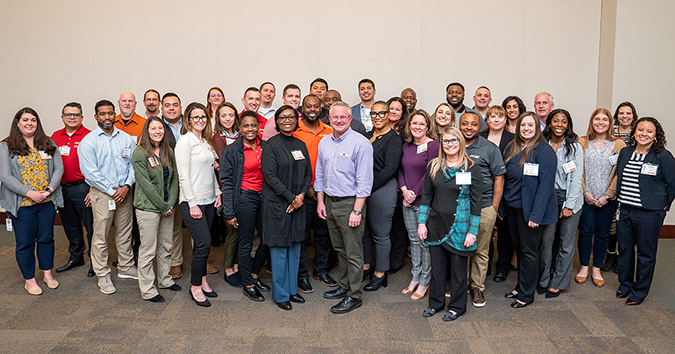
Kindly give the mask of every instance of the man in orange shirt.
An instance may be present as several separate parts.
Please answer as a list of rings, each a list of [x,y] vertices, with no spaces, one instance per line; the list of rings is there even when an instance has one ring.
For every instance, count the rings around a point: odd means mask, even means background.
[[[119,98],[118,105],[121,113],[117,115],[115,121],[114,126],[132,136],[135,140],[137,144],[146,120],[145,118],[135,113],[137,102],[134,94],[128,91],[122,93]]]
[[[317,207],[316,194],[313,188],[314,176],[312,176],[312,185],[307,192],[305,201],[306,207],[306,231],[309,236],[311,230],[314,229],[314,240],[315,254],[313,270],[313,278],[320,281],[323,285],[333,287],[339,284],[328,275],[328,261],[331,250],[331,243],[328,231],[326,220],[319,218],[316,211]],[[315,173],[319,143],[322,138],[332,133],[332,129],[318,118],[321,111],[321,100],[315,95],[311,94],[304,97],[302,107],[303,119],[298,122],[298,129],[294,132],[294,136],[304,142],[307,148],[313,173]],[[309,279],[309,262],[307,248],[309,244],[309,237],[301,245],[300,265],[298,275],[298,289],[304,293],[314,292]]]

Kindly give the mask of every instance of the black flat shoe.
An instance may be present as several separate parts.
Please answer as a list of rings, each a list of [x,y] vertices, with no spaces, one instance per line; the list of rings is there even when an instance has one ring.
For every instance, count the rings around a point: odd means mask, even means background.
[[[67,264],[62,267],[55,270],[56,273],[59,273],[67,271],[83,265],[85,264],[83,259],[78,261],[69,261]]]
[[[271,290],[270,286],[269,286],[264,283],[258,278],[259,279],[254,279],[254,285],[259,291],[264,292],[268,292]]]
[[[496,273],[493,279],[494,282],[502,282],[506,280],[507,279],[507,275],[504,273],[499,272],[497,273]]]
[[[387,287],[388,274],[387,276],[386,272],[381,278],[373,274],[371,277],[370,281],[364,288],[365,291],[376,291],[381,287]]]
[[[560,294],[560,290],[557,291],[559,292],[553,292],[549,290],[547,290],[545,296],[545,298],[554,298],[559,296]]]
[[[292,306],[290,302],[291,301],[286,301],[282,302],[276,303],[277,306],[282,309],[288,311],[292,310]]]
[[[96,275],[93,269],[93,266],[90,265],[90,268],[87,274],[87,277],[94,277]]]
[[[210,307],[211,305],[208,299],[203,300],[205,301],[201,301],[201,302],[196,300],[191,290],[189,292],[190,296],[198,306],[203,307]]]
[[[248,297],[251,300],[257,302],[261,302],[265,300],[263,296],[258,289],[254,286],[252,287],[243,287],[243,291],[244,295]]]
[[[442,318],[443,321],[448,322],[458,319],[459,315],[450,311],[449,311],[445,313],[445,314]]]
[[[227,283],[231,286],[236,288],[240,288],[244,286],[243,285],[240,274],[238,271],[229,276],[227,276],[226,272],[224,275],[224,279],[226,283]]]
[[[315,275],[312,277],[316,280],[319,280],[324,286],[333,287],[338,285],[337,281],[336,281],[326,273],[319,275]]]
[[[291,302],[298,303],[305,303],[305,299],[302,296],[298,294],[293,294],[295,295],[290,295],[289,299]]]
[[[546,293],[547,292],[547,288],[539,286],[537,286],[537,293],[540,295],[542,295]]]
[[[512,290],[512,291],[504,295],[505,298],[510,298],[508,299],[516,298],[518,294],[515,290]]]
[[[340,285],[336,289],[329,291],[325,292],[323,296],[324,298],[329,299],[338,299],[343,298],[347,296],[347,290],[343,289]]]
[[[303,293],[311,293],[314,291],[310,282],[307,278],[303,279],[298,279],[298,285],[297,283],[298,290],[299,290]]]
[[[159,288],[162,289],[167,289],[173,291],[180,291],[183,289],[177,284],[175,283],[169,287],[165,288]]]
[[[342,314],[350,312],[355,309],[361,307],[362,303],[361,299],[357,299],[350,297],[345,297],[341,302],[334,306],[330,310],[331,312],[337,314]]]
[[[431,308],[426,308],[423,313],[423,317],[426,318],[431,317],[436,314],[437,311],[435,309]]]
[[[145,301],[147,301],[155,303],[165,302],[165,298],[159,294],[155,296],[154,297],[149,299],[145,299]]]
[[[616,298],[627,298],[628,296],[628,294],[627,293],[623,293],[619,291],[617,291],[616,294]]]
[[[523,303],[517,300],[515,300],[510,306],[513,308],[523,308],[530,304],[528,303]]]
[[[208,292],[203,289],[202,290],[202,291],[206,297],[210,298],[214,298],[218,297],[218,294],[214,291]]]
[[[372,275],[373,271],[373,267],[372,267],[367,270],[363,270],[363,281],[365,281],[367,279]]]

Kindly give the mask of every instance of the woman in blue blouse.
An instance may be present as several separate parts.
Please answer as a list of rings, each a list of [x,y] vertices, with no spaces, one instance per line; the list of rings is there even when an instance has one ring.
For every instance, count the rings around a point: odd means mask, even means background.
[[[515,290],[506,294],[506,298],[515,298],[510,307],[517,308],[525,307],[534,301],[534,294],[539,277],[540,248],[543,238],[544,226],[555,223],[559,217],[554,186],[557,163],[556,155],[553,149],[543,138],[538,120],[533,112],[525,112],[517,121],[515,137],[505,151],[505,165],[506,169],[504,190],[505,214],[518,256],[518,283]]]

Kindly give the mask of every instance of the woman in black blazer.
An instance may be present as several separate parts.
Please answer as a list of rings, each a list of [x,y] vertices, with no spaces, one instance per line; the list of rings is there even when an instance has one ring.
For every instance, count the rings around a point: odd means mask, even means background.
[[[619,155],[617,165],[617,192],[619,203],[619,210],[617,214],[617,233],[619,248],[618,269],[620,285],[616,294],[616,298],[626,298],[626,305],[639,305],[648,294],[653,276],[659,235],[667,211],[675,198],[675,160],[670,152],[665,149],[666,143],[665,133],[659,122],[651,117],[644,117],[639,119],[633,127],[630,137],[633,144],[622,149]],[[637,245],[637,263],[634,250]]]
[[[307,237],[305,228],[306,218],[304,203],[304,196],[311,184],[312,174],[308,151],[304,143],[292,135],[298,125],[298,113],[292,106],[284,105],[275,112],[276,129],[281,133],[269,139],[262,156],[263,184],[262,196],[263,236],[263,243],[270,247],[270,258],[272,270],[273,289],[273,299],[277,306],[285,310],[292,310],[291,302],[304,303],[304,299],[297,293],[298,271],[300,258],[301,244]]]

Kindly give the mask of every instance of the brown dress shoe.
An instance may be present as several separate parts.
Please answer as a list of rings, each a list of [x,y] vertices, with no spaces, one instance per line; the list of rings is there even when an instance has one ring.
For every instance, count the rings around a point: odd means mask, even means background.
[[[599,279],[596,278],[592,278],[593,283],[597,286],[599,287],[603,287],[605,283],[605,280],[601,278]]]
[[[182,266],[180,265],[176,266],[171,266],[169,274],[172,278],[173,279],[178,279],[182,277]]]
[[[588,274],[586,277],[582,277],[578,275],[575,276],[575,281],[580,284],[582,284],[586,282],[588,277]]]
[[[209,263],[208,262],[206,268],[207,274],[215,274],[219,272],[219,271],[216,267]]]

